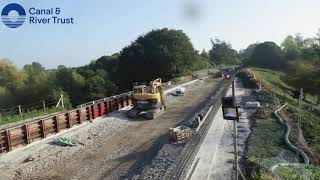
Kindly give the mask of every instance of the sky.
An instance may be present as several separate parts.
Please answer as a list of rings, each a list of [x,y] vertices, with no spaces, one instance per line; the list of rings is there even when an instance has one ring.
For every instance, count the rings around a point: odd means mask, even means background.
[[[153,29],[166,28],[183,30],[189,37],[195,48],[201,51],[201,49],[210,50],[210,38],[218,38],[231,43],[233,48],[237,50],[244,49],[250,44],[257,42],[273,41],[279,44],[289,34],[301,33],[305,37],[314,37],[320,25],[320,0],[216,0],[102,0],[92,0],[88,1],[70,0],[0,0],[0,10],[9,3],[19,3],[27,12],[26,22],[18,28],[8,28],[0,21],[0,58],[8,58],[20,68],[34,61],[39,62],[46,68],[55,68],[59,65],[64,65],[68,67],[72,67],[84,65],[104,55],[110,55],[119,51],[132,42],[140,35],[144,34]],[[74,17],[74,24],[30,24],[28,12],[31,7],[39,9],[46,9],[59,7],[61,11],[60,17],[66,18]],[[40,18],[51,16],[36,15]]]

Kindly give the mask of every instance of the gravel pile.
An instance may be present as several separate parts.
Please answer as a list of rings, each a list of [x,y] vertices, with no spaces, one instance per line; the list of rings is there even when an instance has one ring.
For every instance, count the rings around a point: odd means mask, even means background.
[[[150,164],[143,168],[142,172],[140,175],[136,175],[132,178],[137,180],[139,179],[161,179],[168,168],[172,165],[173,165],[181,151],[186,143],[181,143],[179,144],[165,144],[158,153],[156,157],[152,160]]]

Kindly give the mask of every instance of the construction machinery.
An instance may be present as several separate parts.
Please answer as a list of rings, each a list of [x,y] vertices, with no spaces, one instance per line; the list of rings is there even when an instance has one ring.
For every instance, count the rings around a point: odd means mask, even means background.
[[[132,97],[132,101],[133,107],[132,109],[128,111],[128,117],[134,119],[140,116],[142,116],[147,119],[153,119],[160,115],[166,108],[163,95],[163,90],[162,83],[160,78],[159,78],[155,80],[154,80],[149,83],[149,85],[137,85],[133,87]]]

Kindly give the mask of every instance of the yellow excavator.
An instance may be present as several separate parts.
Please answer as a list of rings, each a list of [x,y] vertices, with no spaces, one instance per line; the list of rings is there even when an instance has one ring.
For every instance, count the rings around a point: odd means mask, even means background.
[[[138,116],[142,116],[147,119],[153,119],[160,115],[166,108],[164,101],[162,83],[160,78],[159,78],[155,80],[154,80],[149,83],[149,85],[137,85],[133,87],[132,97],[132,101],[133,107],[132,109],[128,111],[128,117],[134,119],[140,117]]]

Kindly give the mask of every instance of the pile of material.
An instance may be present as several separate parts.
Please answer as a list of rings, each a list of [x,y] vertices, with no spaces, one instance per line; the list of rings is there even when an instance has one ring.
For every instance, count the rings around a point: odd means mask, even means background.
[[[271,115],[271,114],[266,108],[260,107],[259,107],[255,113],[254,112],[253,117],[257,118],[258,119],[268,119]]]
[[[249,109],[254,108],[252,109],[259,108],[261,107],[260,102],[256,101],[252,102],[248,101],[247,103],[246,101],[245,107]]]
[[[192,132],[190,128],[185,126],[177,126],[179,127],[171,128],[169,130],[169,136],[170,140],[175,141],[175,142],[180,141],[184,139],[190,138],[192,136]]]

